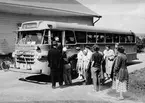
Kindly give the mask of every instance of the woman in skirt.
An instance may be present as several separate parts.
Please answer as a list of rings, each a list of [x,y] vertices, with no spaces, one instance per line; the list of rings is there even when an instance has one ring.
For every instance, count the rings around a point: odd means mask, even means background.
[[[127,63],[127,57],[125,53],[124,54],[124,49],[121,45],[117,50],[118,50],[118,54],[115,61],[114,70],[114,76],[116,79],[116,88],[115,88],[117,92],[121,93],[120,94],[119,100],[120,98],[120,100],[124,99],[123,94],[125,92],[127,92],[128,88],[128,82],[129,76],[126,63]]]

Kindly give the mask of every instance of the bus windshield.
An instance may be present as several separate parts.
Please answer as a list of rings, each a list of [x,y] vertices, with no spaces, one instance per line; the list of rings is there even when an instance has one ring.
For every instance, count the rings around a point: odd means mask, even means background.
[[[43,38],[44,30],[40,30],[42,31],[24,31],[18,32],[17,44],[29,44],[33,45],[38,44],[42,44],[43,42],[42,43]]]

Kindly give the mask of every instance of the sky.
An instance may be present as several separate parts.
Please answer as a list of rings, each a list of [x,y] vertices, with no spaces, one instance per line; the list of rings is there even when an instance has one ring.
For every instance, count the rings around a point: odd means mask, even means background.
[[[117,29],[130,30],[134,32],[138,35],[145,35],[145,0],[76,0],[83,4],[90,9],[98,14],[102,16],[102,17],[95,25],[95,26],[100,27],[110,28]]]

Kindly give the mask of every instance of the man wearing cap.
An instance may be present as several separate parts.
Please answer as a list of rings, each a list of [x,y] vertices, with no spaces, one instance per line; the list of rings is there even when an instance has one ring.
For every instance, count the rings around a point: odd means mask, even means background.
[[[52,88],[55,89],[56,85],[56,79],[60,80],[59,81],[59,85],[62,86],[61,73],[59,69],[60,69],[60,63],[61,57],[61,53],[57,48],[57,43],[55,42],[53,42],[52,47],[53,48],[49,50],[48,54],[48,58],[49,66],[51,69],[51,74]]]

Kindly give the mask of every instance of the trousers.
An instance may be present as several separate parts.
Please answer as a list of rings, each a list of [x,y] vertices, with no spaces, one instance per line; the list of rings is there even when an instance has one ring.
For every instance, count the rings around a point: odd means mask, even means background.
[[[60,72],[52,71],[51,72],[51,78],[52,86],[56,86],[56,82],[58,81],[60,86],[63,85],[63,72],[58,71]]]
[[[94,89],[98,91],[99,89],[100,91],[100,68],[94,67],[92,67],[91,70],[92,77],[93,81]]]

